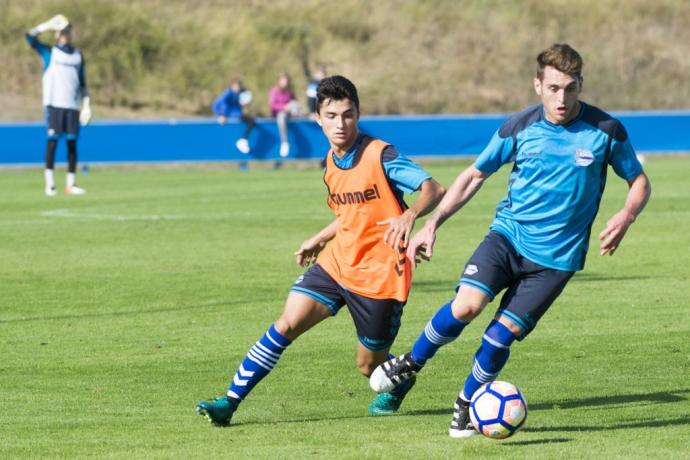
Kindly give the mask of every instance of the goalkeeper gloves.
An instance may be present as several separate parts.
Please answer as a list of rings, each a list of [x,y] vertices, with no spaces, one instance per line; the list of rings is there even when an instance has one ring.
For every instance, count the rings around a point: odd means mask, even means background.
[[[48,20],[38,25],[33,30],[39,33],[49,30],[60,31],[66,28],[69,24],[68,20],[63,14],[59,14]]]
[[[85,96],[82,100],[82,107],[79,115],[80,125],[85,126],[90,122],[92,115],[90,104],[90,96]]]

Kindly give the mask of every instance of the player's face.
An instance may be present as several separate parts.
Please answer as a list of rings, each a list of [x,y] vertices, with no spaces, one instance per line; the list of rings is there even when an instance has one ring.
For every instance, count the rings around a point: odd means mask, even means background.
[[[69,27],[67,28],[62,30],[55,33],[57,43],[60,45],[64,46],[70,44],[72,36],[71,28]]]
[[[534,78],[534,86],[536,93],[540,96],[544,109],[545,115],[548,121],[558,125],[567,123],[576,117],[580,111],[579,96],[581,88],[581,81],[550,66],[545,67],[542,79]]]
[[[338,150],[348,150],[356,140],[358,133],[357,123],[359,118],[359,112],[353,103],[348,99],[337,100],[327,99],[322,103],[317,115],[317,123],[322,127],[323,131],[332,147]]]

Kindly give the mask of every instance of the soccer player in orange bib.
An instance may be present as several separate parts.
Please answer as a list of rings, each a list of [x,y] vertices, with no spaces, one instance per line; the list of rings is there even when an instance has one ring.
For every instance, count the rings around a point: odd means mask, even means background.
[[[378,365],[389,359],[389,350],[397,334],[411,283],[411,265],[405,254],[406,244],[416,219],[432,210],[446,191],[417,165],[397,152],[390,144],[363,134],[358,130],[359,102],[356,87],[345,77],[334,76],[323,79],[317,90],[317,111],[316,118],[331,146],[327,154],[324,178],[328,195],[328,204],[335,214],[335,220],[303,243],[295,253],[297,263],[305,267],[312,265],[293,285],[281,316],[251,348],[234,376],[226,395],[196,404],[196,412],[207,417],[215,425],[226,426],[241,403],[255,386],[271,371],[286,348],[302,334],[325,319],[335,315],[346,304],[355,324],[359,343],[356,360],[359,371],[367,378]],[[385,415],[396,411],[415,381],[409,380],[387,392],[379,394],[369,406],[371,415]],[[414,204],[408,207],[403,200],[403,194],[421,192]]]

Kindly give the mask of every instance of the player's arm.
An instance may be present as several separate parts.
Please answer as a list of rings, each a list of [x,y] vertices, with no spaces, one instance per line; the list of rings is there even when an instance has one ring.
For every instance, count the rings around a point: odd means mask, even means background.
[[[608,220],[606,227],[599,235],[599,240],[601,241],[600,250],[601,255],[609,254],[613,255],[626,233],[630,225],[635,221],[637,217],[642,211],[648,201],[651,194],[651,184],[647,175],[643,172],[633,179],[628,181],[629,188],[624,207]]]
[[[298,250],[294,253],[298,265],[305,267],[315,262],[318,255],[325,246],[327,242],[334,238],[340,225],[340,221],[337,218],[312,237],[304,241]]]
[[[33,28],[26,32],[26,39],[29,45],[40,55],[43,60],[44,70],[47,68],[50,61],[51,54],[51,50],[49,46],[41,42],[38,37],[39,33],[38,26]]]
[[[436,230],[450,217],[464,206],[477,192],[481,187],[486,178],[491,174],[480,171],[473,165],[461,172],[447,191],[435,211],[427,221],[423,227],[414,237],[408,246],[407,255],[410,260],[416,261],[416,257],[419,256],[426,260],[432,257]]]
[[[92,112],[90,104],[90,99],[86,82],[86,78],[85,65],[83,54],[82,55],[82,61],[81,65],[79,69],[79,74],[80,92],[82,99],[82,105],[79,118],[82,126],[86,126],[90,121],[92,117]]]
[[[377,224],[389,226],[384,234],[384,243],[394,248],[398,247],[401,242],[408,242],[412,230],[416,219],[425,215],[432,211],[442,198],[445,192],[445,188],[431,177],[423,181],[419,189],[420,193],[414,204],[407,209],[399,216],[392,217]]]

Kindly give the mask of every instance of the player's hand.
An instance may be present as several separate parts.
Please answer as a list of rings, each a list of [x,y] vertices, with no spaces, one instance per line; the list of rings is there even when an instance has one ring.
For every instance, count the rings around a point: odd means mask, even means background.
[[[426,224],[420,231],[416,233],[409,243],[407,249],[406,256],[413,264],[416,267],[422,260],[429,261],[433,254],[433,248],[436,236],[434,230]]]
[[[634,222],[635,218],[633,214],[624,209],[617,213],[608,221],[606,226],[598,237],[601,242],[600,247],[600,255],[604,255],[606,254],[613,255],[622,240],[630,225]]]
[[[66,28],[69,24],[68,20],[63,14],[58,14],[47,21],[38,25],[35,29],[39,32],[41,32],[49,30],[60,31]]]
[[[92,112],[90,106],[90,98],[87,96],[82,99],[82,107],[79,115],[80,125],[84,126],[88,125],[92,117]]]
[[[388,225],[383,237],[385,244],[393,248],[406,247],[415,222],[415,217],[409,210],[398,216],[392,217],[382,221],[377,222],[377,225]]]
[[[302,267],[306,267],[313,263],[315,263],[318,255],[325,246],[327,244],[324,242],[314,241],[310,239],[303,242],[299,249],[293,254],[296,256],[296,263]]]
[[[217,119],[217,120],[220,125],[224,125],[227,121],[227,118],[224,116],[219,116]]]

